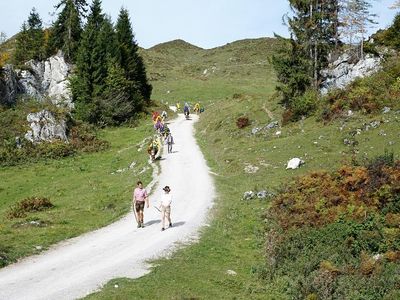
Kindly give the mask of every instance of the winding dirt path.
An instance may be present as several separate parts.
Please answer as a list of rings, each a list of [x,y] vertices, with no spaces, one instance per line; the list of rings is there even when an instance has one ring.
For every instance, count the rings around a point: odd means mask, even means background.
[[[40,255],[27,258],[16,264],[7,267],[0,270],[0,298],[9,300],[18,299],[74,299],[82,297],[97,290],[111,279],[122,277],[136,278],[144,275],[149,272],[149,266],[145,261],[167,255],[176,243],[189,241],[196,236],[199,227],[205,224],[207,211],[212,205],[215,192],[212,179],[202,154],[194,138],[193,124],[197,121],[197,116],[193,116],[193,120],[185,120],[182,114],[169,125],[174,137],[175,143],[172,155],[168,154],[165,148],[161,168],[161,173],[157,180],[156,188],[150,199],[151,205],[149,209],[145,210],[145,228],[137,229],[132,212],[119,221],[104,228],[58,244]],[[173,196],[172,211],[171,215],[174,226],[161,233],[160,214],[152,205],[157,205],[164,185],[170,185]]]

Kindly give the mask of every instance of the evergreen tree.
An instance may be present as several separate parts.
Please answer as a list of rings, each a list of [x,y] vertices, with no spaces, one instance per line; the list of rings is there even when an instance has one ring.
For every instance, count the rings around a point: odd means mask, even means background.
[[[339,40],[338,30],[340,23],[338,18],[340,9],[339,0],[289,0],[292,12],[292,16],[287,18],[287,23],[291,36],[289,42],[285,42],[284,47],[279,54],[274,56],[272,60],[278,79],[277,89],[282,96],[282,102],[290,111],[297,107],[302,107],[298,113],[302,113],[306,110],[301,102],[303,94],[309,89],[313,89],[315,95],[320,87],[322,80],[321,70],[327,66],[329,56],[334,50],[338,48]],[[294,116],[295,119],[300,116]]]
[[[115,56],[115,51],[114,34],[113,25],[110,17],[105,17],[102,23],[95,41],[92,54],[92,59],[94,63],[95,67],[93,70],[92,79],[93,77],[93,90],[92,97],[98,97],[102,95],[106,86],[105,80],[107,76],[107,69],[108,71],[107,63],[110,58]]]
[[[49,54],[54,54],[58,50],[63,50],[66,59],[71,62],[75,61],[76,56],[82,31],[81,19],[86,10],[86,0],[61,0],[55,7],[57,10],[63,7],[52,27],[49,44],[48,51]]]
[[[16,43],[15,60],[16,63],[19,64],[23,63],[30,59],[41,60],[45,58],[45,37],[44,33],[41,19],[35,8],[33,8],[28,18],[27,22],[23,23],[21,30],[17,37]]]
[[[124,68],[127,79],[135,83],[138,88],[140,93],[144,99],[149,100],[151,96],[152,87],[148,82],[146,71],[142,58],[138,55],[138,46],[134,38],[128,11],[122,8],[119,15],[116,26],[117,59],[117,63]]]
[[[118,125],[128,120],[133,117],[135,113],[141,107],[136,107],[141,104],[143,100],[140,94],[134,92],[135,88],[134,83],[128,80],[125,76],[125,71],[114,59],[110,59],[108,65],[108,75],[106,79],[106,88],[101,99],[102,117],[101,116],[102,123],[109,125]]]
[[[99,35],[105,18],[102,12],[100,0],[94,0],[90,8],[90,13],[88,17],[87,23],[82,34],[82,36],[76,59],[76,70],[75,75],[71,80],[71,87],[74,101],[76,105],[76,113],[80,119],[93,123],[97,123],[100,115],[98,103],[94,100],[98,99],[94,97],[98,92],[100,82],[99,75],[104,76],[103,71],[107,61],[101,60],[97,60],[102,56],[98,54],[99,48],[97,44],[99,40]]]
[[[29,46],[27,40],[28,42],[28,30],[26,22],[25,21],[22,25],[21,29],[17,36],[16,41],[16,45],[14,57],[15,62],[14,63],[18,65],[19,64],[25,62],[29,60],[28,55],[28,50]]]
[[[44,49],[45,44],[44,39],[44,33],[43,28],[42,21],[40,17],[35,8],[34,7],[30,13],[27,23],[28,27],[28,34],[29,40],[28,38],[29,46],[29,59],[41,60],[45,58]]]

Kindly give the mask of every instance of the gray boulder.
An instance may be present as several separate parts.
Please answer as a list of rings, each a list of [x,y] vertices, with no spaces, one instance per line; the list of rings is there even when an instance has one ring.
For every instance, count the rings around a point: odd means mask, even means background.
[[[31,129],[25,134],[25,138],[33,143],[50,142],[57,140],[68,142],[66,130],[67,130],[66,122],[63,120],[56,120],[55,116],[50,112],[46,110],[43,110],[37,113],[31,113],[27,116],[27,120],[30,124]]]
[[[279,122],[278,121],[274,121],[270,123],[266,126],[266,129],[271,129],[275,128],[279,126]]]

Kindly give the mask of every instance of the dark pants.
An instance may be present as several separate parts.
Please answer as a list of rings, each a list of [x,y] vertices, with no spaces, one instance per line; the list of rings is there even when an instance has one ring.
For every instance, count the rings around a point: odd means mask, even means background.
[[[168,143],[168,153],[172,153],[172,143]]]

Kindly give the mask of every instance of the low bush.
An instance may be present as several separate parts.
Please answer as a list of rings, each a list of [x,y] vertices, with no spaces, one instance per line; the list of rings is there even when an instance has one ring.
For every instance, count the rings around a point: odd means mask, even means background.
[[[19,202],[12,206],[11,207],[7,213],[7,218],[12,219],[17,218],[21,218],[26,217],[27,213],[34,212],[36,212],[46,210],[54,207],[54,206],[48,198],[40,197],[31,197],[23,200]]]
[[[282,228],[287,229],[306,226],[317,227],[336,221],[342,217],[354,220],[363,220],[369,215],[377,212],[388,213],[397,213],[400,208],[399,198],[400,188],[400,161],[393,162],[387,157],[380,157],[365,166],[343,166],[337,172],[329,173],[324,171],[311,173],[297,178],[284,188],[274,201],[270,212],[275,220],[277,220]]]
[[[265,247],[266,268],[264,272],[258,272],[271,282],[284,278],[291,283],[291,288],[287,290],[288,296],[295,299],[379,299],[393,297],[400,284],[400,219],[400,161],[394,161],[393,153],[386,153],[359,166],[344,166],[331,173],[323,171],[310,173],[297,178],[281,189],[280,193],[274,198],[271,207],[265,215],[266,232]]]
[[[237,119],[236,124],[238,128],[243,128],[249,126],[250,123],[248,118],[246,117],[241,117]]]

